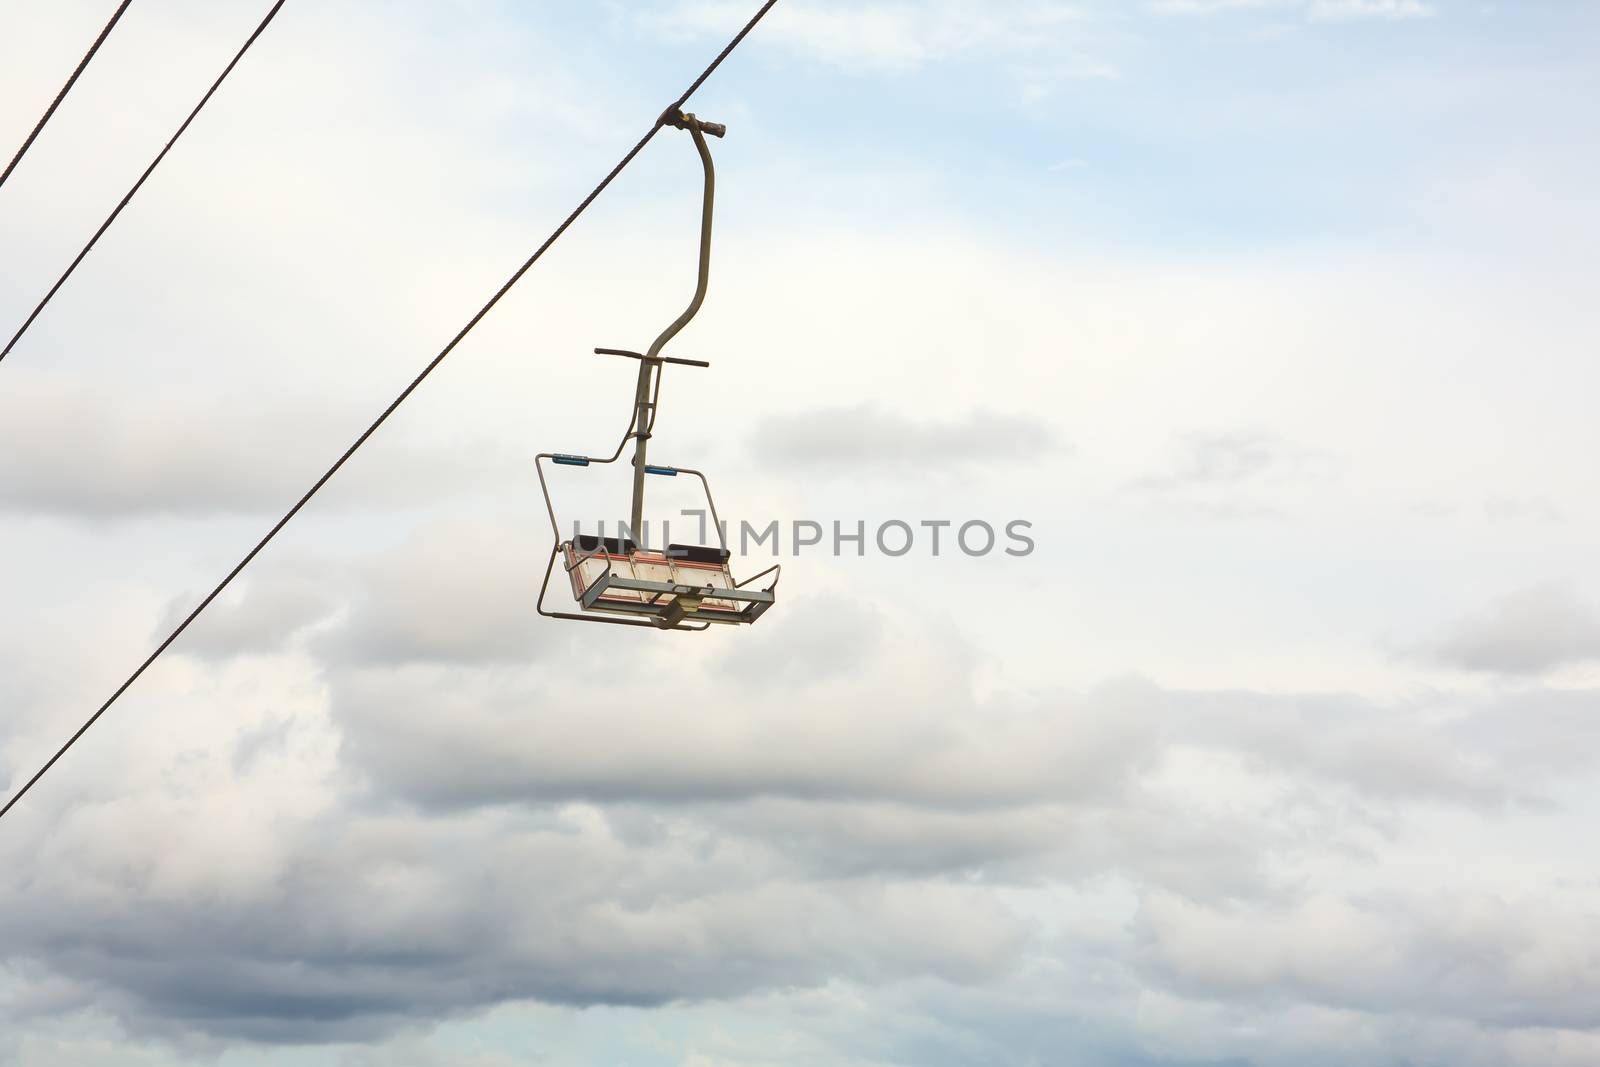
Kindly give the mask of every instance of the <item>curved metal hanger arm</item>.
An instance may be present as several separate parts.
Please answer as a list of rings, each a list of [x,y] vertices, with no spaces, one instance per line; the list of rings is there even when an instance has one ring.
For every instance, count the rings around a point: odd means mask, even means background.
[[[678,113],[664,118],[665,123],[687,129],[693,138],[702,161],[705,175],[697,288],[690,305],[652,344],[644,357],[648,360],[655,360],[662,350],[697,314],[704,302],[708,289],[715,190],[715,168],[705,136],[707,132],[720,137],[726,132],[721,124],[703,123],[691,114]]]
[[[693,115],[674,109],[662,116],[661,123],[689,130],[693,138],[704,167],[704,188],[697,287],[690,305],[655,341],[641,360],[635,398],[635,445],[633,463],[635,467],[630,515],[630,529],[637,531],[643,529],[644,487],[647,446],[656,418],[656,403],[652,398],[652,375],[656,378],[654,392],[658,396],[663,362],[660,353],[663,347],[693,319],[703,304],[708,288],[715,189],[715,170],[705,134],[721,137],[727,132],[723,125],[702,122]]]

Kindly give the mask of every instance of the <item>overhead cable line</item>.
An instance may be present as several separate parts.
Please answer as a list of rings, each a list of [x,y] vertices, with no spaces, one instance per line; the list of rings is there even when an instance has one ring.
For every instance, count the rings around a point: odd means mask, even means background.
[[[0,352],[0,361],[4,360],[50,302],[156,169],[256,41],[273,21],[286,0],[276,0],[254,31],[185,119],[174,134],[108,216]]]
[[[681,108],[772,9],[778,0],[767,0],[755,14],[673,104],[669,105],[648,131],[441,350],[248,553],[227,574],[94,713],[0,809],[2,819],[62,757],[214,601],[388,419],[610,185],[668,122],[677,119]]]
[[[4,185],[83,72],[133,0],[122,0],[103,29],[88,50],[73,72],[0,175],[0,186]]]

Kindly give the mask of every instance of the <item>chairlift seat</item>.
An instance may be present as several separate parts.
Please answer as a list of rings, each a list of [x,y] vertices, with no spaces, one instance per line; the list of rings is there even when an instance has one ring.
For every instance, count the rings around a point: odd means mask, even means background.
[[[645,617],[668,628],[685,622],[736,624],[753,622],[775,602],[774,591],[739,587],[731,572],[731,552],[721,547],[669,545],[665,552],[641,550],[631,541],[580,535],[560,546],[575,598],[586,611]]]

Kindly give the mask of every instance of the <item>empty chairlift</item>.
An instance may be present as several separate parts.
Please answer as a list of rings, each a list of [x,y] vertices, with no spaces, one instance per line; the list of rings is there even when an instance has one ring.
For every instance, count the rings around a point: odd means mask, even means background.
[[[723,137],[726,127],[675,111],[664,117],[665,123],[690,132],[701,158],[705,176],[697,290],[689,306],[644,353],[615,349],[596,349],[596,353],[634,359],[640,362],[630,425],[612,455],[602,458],[576,454],[544,453],[537,457],[537,470],[555,537],[538,604],[540,614],[550,618],[687,630],[705,630],[713,624],[752,623],[773,605],[780,567],[774,566],[744,581],[736,581],[731,568],[731,553],[703,472],[649,463],[646,456],[658,413],[662,373],[667,364],[706,368],[707,362],[663,356],[662,349],[696,316],[707,294],[716,174],[705,136]],[[544,463],[579,469],[618,462],[630,440],[634,442],[632,492],[629,532],[637,534],[644,530],[645,483],[649,477],[695,477],[704,491],[719,543],[713,546],[673,544],[654,551],[626,536],[612,537],[578,534],[565,538],[552,500]],[[580,611],[546,611],[545,601],[559,560]]]

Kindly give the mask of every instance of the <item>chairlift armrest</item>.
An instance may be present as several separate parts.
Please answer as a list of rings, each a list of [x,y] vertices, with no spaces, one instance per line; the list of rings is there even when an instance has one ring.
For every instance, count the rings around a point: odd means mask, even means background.
[[[781,564],[776,564],[767,569],[736,584],[734,588],[743,588],[770,574],[778,575],[765,591],[770,592],[776,589],[778,582],[781,577]]]
[[[603,557],[605,561],[605,573],[609,574],[613,570],[611,556],[605,550],[603,541],[592,550],[583,549],[574,542],[568,542],[574,550],[575,557],[571,564],[563,563],[564,568],[569,574],[590,559],[597,557]]]
[[[726,550],[727,546],[726,536],[710,489],[709,482],[703,472],[697,469],[678,467],[678,472],[683,475],[688,475],[698,478],[704,491],[721,547]]]

